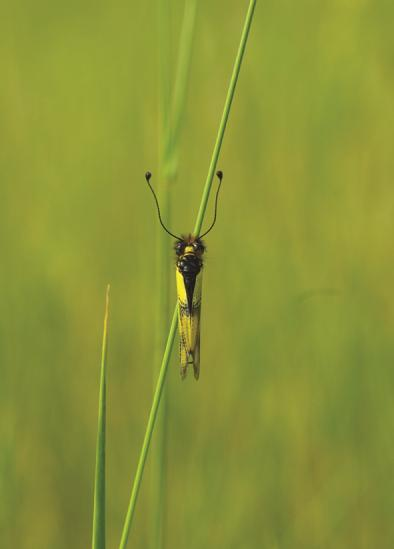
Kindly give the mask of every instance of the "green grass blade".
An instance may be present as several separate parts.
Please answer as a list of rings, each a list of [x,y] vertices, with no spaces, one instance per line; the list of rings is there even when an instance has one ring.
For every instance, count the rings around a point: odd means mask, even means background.
[[[97,439],[96,452],[96,465],[95,474],[94,497],[93,525],[92,542],[92,549],[105,549],[105,466],[106,428],[106,398],[107,356],[108,326],[109,302],[109,293],[110,287],[108,284],[106,294],[106,300],[104,320],[102,348],[99,398]]]
[[[177,304],[174,311],[171,325],[160,370],[155,392],[142,447],[124,525],[119,549],[125,549],[126,547],[142,478],[147,455],[149,448],[162,393],[176,331],[177,323]],[[215,171],[223,140],[224,135],[239,74],[253,16],[256,3],[256,0],[251,0],[249,6],[244,25],[240,43],[233,70],[214,149],[207,177],[205,184],[194,230],[196,235],[200,232],[205,213]]]

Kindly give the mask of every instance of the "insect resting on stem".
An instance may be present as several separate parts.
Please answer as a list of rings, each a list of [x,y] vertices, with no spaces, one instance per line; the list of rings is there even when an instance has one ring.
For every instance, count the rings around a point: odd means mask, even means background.
[[[192,364],[195,379],[199,379],[200,365],[200,319],[202,292],[202,283],[203,255],[205,251],[205,246],[202,240],[212,229],[216,223],[218,198],[223,176],[223,171],[216,171],[219,182],[215,198],[214,217],[210,227],[201,235],[197,235],[177,236],[167,229],[162,220],[158,200],[150,181],[152,174],[146,171],[145,177],[156,203],[159,221],[164,230],[171,236],[176,239],[174,248],[177,257],[176,264],[176,281],[178,305],[178,322],[180,341],[180,373],[182,380],[186,377],[188,365]]]

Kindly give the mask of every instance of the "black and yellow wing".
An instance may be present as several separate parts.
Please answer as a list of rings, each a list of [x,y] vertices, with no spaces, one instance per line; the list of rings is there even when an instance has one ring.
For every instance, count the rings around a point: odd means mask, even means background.
[[[193,364],[194,376],[196,380],[199,378],[200,362],[200,322],[201,300],[202,278],[202,270],[196,275],[191,303],[190,307],[185,281],[183,274],[177,268],[176,276],[178,303],[178,321],[180,341],[180,370],[181,378],[184,379],[187,373],[187,368],[189,364]]]

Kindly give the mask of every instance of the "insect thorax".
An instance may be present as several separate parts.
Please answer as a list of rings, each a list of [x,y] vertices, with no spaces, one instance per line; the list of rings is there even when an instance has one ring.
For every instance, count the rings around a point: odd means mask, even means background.
[[[191,276],[196,277],[200,271],[203,263],[201,257],[197,256],[198,255],[192,252],[188,252],[178,258],[177,263],[177,267],[180,273],[185,277]]]

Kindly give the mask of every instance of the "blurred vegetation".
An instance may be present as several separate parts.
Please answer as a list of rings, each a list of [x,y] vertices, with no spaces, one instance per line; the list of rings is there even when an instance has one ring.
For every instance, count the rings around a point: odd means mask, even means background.
[[[388,548],[394,547],[394,444],[392,434],[394,419],[394,316],[392,235],[394,230],[393,147],[394,40],[392,30],[394,6],[385,0],[299,1],[259,2],[219,165],[225,174],[217,227],[209,236],[203,289],[201,378],[180,383],[176,351],[168,378],[168,457],[165,536],[167,548],[247,549]],[[108,547],[118,544],[133,475],[151,401],[156,215],[142,175],[148,168],[157,173],[158,127],[156,3],[24,2],[4,4],[0,26],[0,245],[1,249],[0,338],[0,547],[75,549],[90,546],[103,296],[108,281],[112,288],[109,356],[108,435]],[[180,150],[179,177],[172,193],[172,229],[187,233],[194,221],[248,2],[199,2],[189,91]],[[130,545],[146,548],[152,531],[148,482],[142,488]],[[184,2],[172,0],[173,62]],[[172,242],[168,241],[168,262],[172,262]]]

